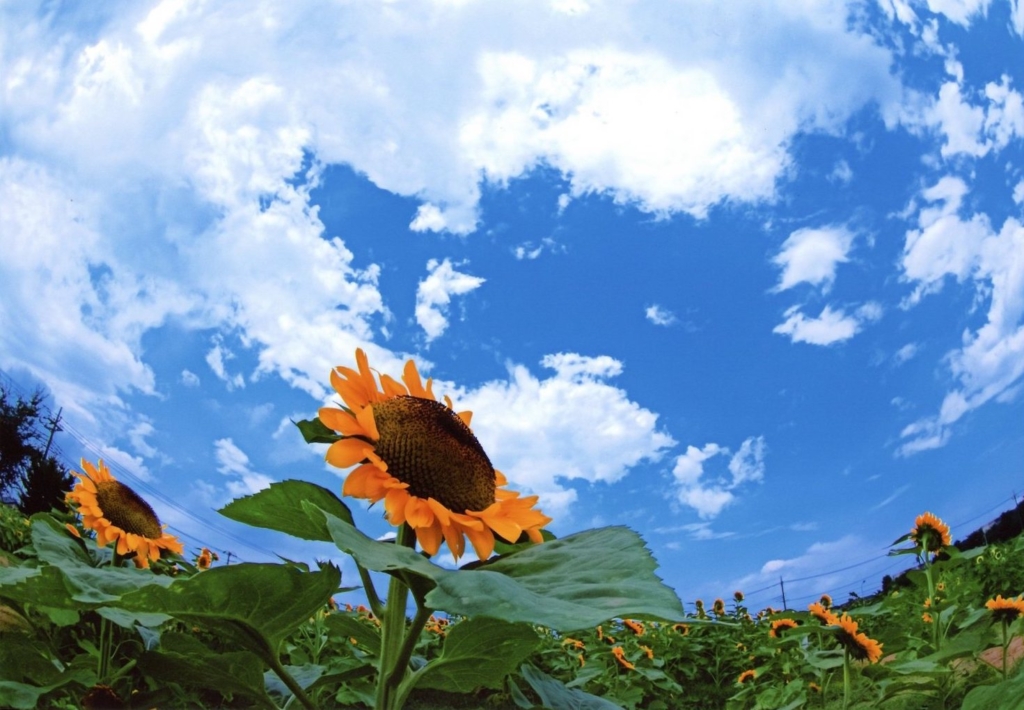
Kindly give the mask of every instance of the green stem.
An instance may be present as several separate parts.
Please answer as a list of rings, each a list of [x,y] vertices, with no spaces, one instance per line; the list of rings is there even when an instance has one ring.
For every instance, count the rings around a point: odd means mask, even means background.
[[[98,678],[101,682],[106,679],[110,669],[112,651],[113,635],[113,629],[111,624],[105,617],[101,617],[100,628],[100,644],[98,666]],[[115,547],[112,554],[111,566],[115,568],[120,568],[123,559],[122,556],[118,554]]]
[[[1007,677],[1007,663],[1008,641],[1007,631],[1008,623],[1004,620],[1002,623],[1002,675],[1004,682]]]
[[[851,692],[851,679],[850,656],[849,650],[844,649],[844,697],[843,706],[844,710],[849,707]]]
[[[941,645],[940,614],[935,594],[935,588],[932,571],[932,567],[930,563],[931,556],[926,547],[923,553],[925,558],[923,562],[928,588],[928,596],[931,606],[929,607],[933,613],[932,632],[934,651],[939,652]]]
[[[398,668],[397,663],[400,656],[406,629],[406,611],[409,589],[399,577],[391,576],[386,604],[380,617],[382,628],[382,646],[379,660],[375,710],[397,710],[397,696],[393,696],[392,676],[404,676],[405,669]],[[407,524],[402,524],[398,530],[396,544],[412,548],[416,540],[414,530]]]
[[[378,620],[383,617],[384,607],[377,593],[371,577],[367,569],[357,563],[357,568],[371,611]]]
[[[396,689],[394,693],[394,708],[402,708],[415,684],[415,680],[404,684],[402,682],[411,657],[422,631],[430,617],[432,610],[422,605],[417,601],[418,609],[410,627],[390,676],[385,682]],[[419,677],[419,673],[414,673],[416,681]]]
[[[266,658],[271,668],[299,701],[308,710],[316,710],[316,705],[292,676],[288,673],[274,653],[269,653]]]

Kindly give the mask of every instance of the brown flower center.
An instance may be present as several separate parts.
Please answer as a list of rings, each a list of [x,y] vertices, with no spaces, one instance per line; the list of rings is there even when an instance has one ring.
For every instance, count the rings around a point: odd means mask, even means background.
[[[136,534],[149,539],[158,539],[163,535],[159,520],[151,507],[129,487],[117,481],[98,482],[96,498],[106,518],[114,525],[129,533]]]
[[[480,511],[495,503],[495,471],[482,447],[467,425],[451,410],[442,403],[410,396],[401,396],[373,404],[374,418],[380,438],[376,444],[376,453],[388,466],[388,473],[409,486],[409,493],[420,498],[433,498],[454,512]]]

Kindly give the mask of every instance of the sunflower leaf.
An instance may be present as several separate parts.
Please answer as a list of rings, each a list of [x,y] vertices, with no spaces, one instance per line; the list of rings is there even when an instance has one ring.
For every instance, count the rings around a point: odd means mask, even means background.
[[[188,622],[214,626],[244,647],[261,655],[276,654],[282,640],[300,624],[326,605],[329,597],[337,591],[341,578],[340,569],[328,564],[317,572],[305,573],[293,567],[271,564],[244,563],[211,569],[187,579],[178,579],[167,588],[149,587],[124,595],[117,606],[137,612],[163,613]]]
[[[531,547],[473,570],[435,574],[436,587],[426,597],[427,606],[463,616],[487,616],[514,622],[533,622],[562,632],[597,626],[608,619],[619,617],[646,618],[674,621],[683,619],[684,612],[678,597],[655,573],[656,563],[639,535],[626,527],[606,527],[577,534]]]
[[[519,663],[536,648],[540,640],[536,632],[527,624],[516,624],[485,617],[477,617],[463,620],[452,626],[439,656],[432,660],[410,679],[416,687],[449,690],[466,694],[480,687],[499,688],[505,677],[514,670]]]
[[[323,443],[330,444],[339,440],[343,437],[322,423],[318,417],[311,420],[302,420],[298,422],[294,422],[299,429],[307,443]]]
[[[531,665],[525,663],[521,668],[521,675],[531,687],[540,697],[544,707],[553,710],[621,710],[621,706],[606,699],[585,692],[577,688],[569,688],[560,681],[540,671]]]
[[[308,503],[352,524],[351,512],[338,496],[324,487],[304,481],[288,480],[274,483],[268,488],[233,501],[219,511],[223,516],[252,526],[280,531],[302,539],[331,542],[332,538],[320,514],[308,515],[303,504]]]
[[[214,690],[223,694],[241,695],[257,702],[257,706],[272,708],[276,706],[265,691],[263,664],[259,657],[249,651],[220,652],[215,653],[193,637],[178,633],[168,633],[163,636],[160,650],[144,652],[139,661],[139,668],[147,675],[159,681],[184,684],[189,687]]]

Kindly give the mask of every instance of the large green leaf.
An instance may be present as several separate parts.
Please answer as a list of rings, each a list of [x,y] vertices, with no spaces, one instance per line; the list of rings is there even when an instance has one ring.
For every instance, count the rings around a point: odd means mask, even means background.
[[[1018,673],[1017,675],[1003,682],[993,685],[977,687],[971,690],[964,699],[961,710],[1021,710],[1024,694],[1024,673]]]
[[[306,513],[303,504],[312,505],[351,524],[352,518],[350,510],[333,492],[316,484],[295,480],[272,483],[269,488],[233,501],[219,511],[224,516],[252,526],[275,530],[304,539],[330,542],[332,538],[325,525],[322,517],[315,513],[311,516]]]
[[[522,676],[541,699],[544,707],[550,710],[621,710],[621,706],[599,697],[575,688],[568,688],[560,681],[547,675],[530,665],[523,665],[521,669]]]
[[[262,660],[250,651],[214,652],[193,637],[178,633],[165,633],[162,638],[160,651],[147,651],[139,658],[139,667],[141,671],[159,682],[181,684],[191,688],[210,689],[225,695],[241,695],[255,701],[257,705],[272,708],[276,707],[264,689],[264,668]]]
[[[31,516],[31,534],[32,542],[38,558],[41,562],[57,565],[70,563],[76,566],[92,566],[91,561],[80,540],[71,536],[67,528],[56,520],[50,514],[41,513]]]
[[[327,603],[327,599],[337,591],[341,576],[339,568],[328,565],[319,571],[307,573],[287,565],[245,563],[236,565],[213,568],[187,579],[179,579],[167,588],[150,587],[125,595],[118,606],[137,612],[164,613],[186,621],[214,625],[240,643],[264,657],[269,653],[275,657],[280,644],[285,637]]]
[[[411,685],[422,688],[433,688],[465,693],[481,687],[499,688],[504,679],[538,645],[539,636],[528,624],[516,624],[484,617],[463,620],[451,627],[440,654],[410,678]]]
[[[430,607],[465,616],[488,616],[515,622],[533,622],[562,632],[591,627],[615,617],[648,618],[673,621],[684,619],[684,611],[677,595],[655,575],[656,563],[638,534],[624,527],[608,527],[580,533],[534,546],[471,571],[448,572],[436,578],[436,587],[425,598]]]
[[[381,647],[381,633],[375,628],[371,628],[349,614],[336,613],[328,616],[325,620],[325,624],[330,633],[335,636],[340,637],[343,642],[349,642],[349,639],[355,639],[359,648],[374,656],[379,656]]]
[[[540,544],[470,570],[447,570],[433,564],[413,550],[372,540],[346,522],[327,514],[327,525],[336,544],[365,568],[398,576],[424,597],[428,607],[470,617],[485,616],[512,622],[533,622],[562,632],[595,626],[614,617],[649,618],[673,621],[685,618],[678,596],[655,575],[656,564],[639,535],[623,526],[597,529]]]

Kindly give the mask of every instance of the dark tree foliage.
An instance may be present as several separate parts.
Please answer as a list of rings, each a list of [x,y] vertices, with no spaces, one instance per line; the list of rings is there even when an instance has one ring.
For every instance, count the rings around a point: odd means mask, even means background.
[[[12,397],[10,392],[0,384],[0,502],[16,505],[25,516],[38,512],[47,512],[54,508],[67,511],[64,495],[72,486],[73,478],[66,468],[54,457],[48,455],[47,447],[51,426],[56,432],[56,425],[43,417],[44,395],[38,390],[27,399]]]

